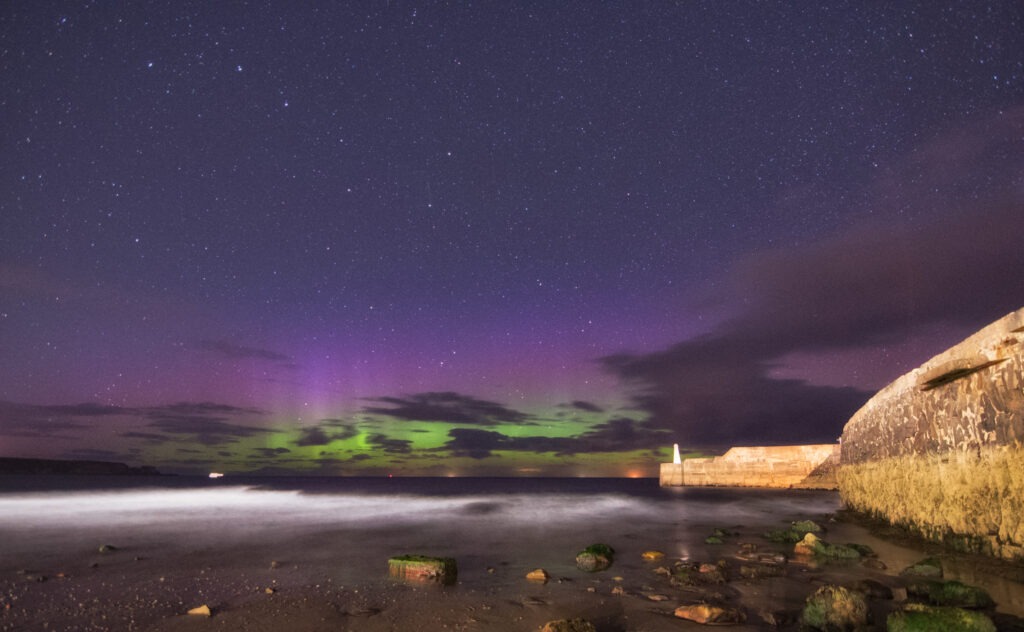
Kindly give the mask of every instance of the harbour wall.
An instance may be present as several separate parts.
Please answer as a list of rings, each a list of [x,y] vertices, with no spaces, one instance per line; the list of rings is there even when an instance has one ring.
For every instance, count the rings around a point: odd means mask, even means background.
[[[846,506],[907,528],[927,538],[964,549],[1010,559],[1024,559],[1024,307],[995,322],[882,389],[851,418],[844,428],[838,481],[840,493]]]
[[[785,488],[836,489],[835,469],[839,462],[839,444],[819,444],[812,445],[747,447],[732,447],[722,456],[707,458],[689,458],[678,464],[666,463],[661,465],[660,482],[662,486],[719,486]]]

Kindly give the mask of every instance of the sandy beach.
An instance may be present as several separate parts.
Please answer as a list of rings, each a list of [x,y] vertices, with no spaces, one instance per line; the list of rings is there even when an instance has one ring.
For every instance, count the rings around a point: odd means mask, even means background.
[[[571,496],[572,511],[565,496],[487,495],[389,498],[398,517],[404,503],[413,516],[357,520],[311,515],[310,508],[326,511],[325,503],[346,500],[354,513],[370,511],[350,498],[311,494],[268,496],[233,489],[220,497],[223,521],[175,510],[178,522],[167,517],[134,523],[124,518],[136,510],[107,510],[110,521],[90,521],[88,511],[76,509],[80,524],[74,527],[57,512],[47,521],[19,527],[13,515],[27,506],[10,504],[0,532],[8,546],[0,570],[0,630],[523,630],[538,630],[548,621],[582,616],[603,632],[698,629],[704,626],[673,617],[676,606],[705,600],[741,609],[747,620],[733,629],[797,629],[796,618],[807,596],[826,583],[850,586],[868,578],[897,591],[894,599],[871,599],[874,622],[884,629],[885,615],[902,605],[900,570],[928,555],[940,554],[946,576],[986,588],[998,605],[992,613],[1000,629],[1023,629],[1024,593],[1019,567],[942,551],[919,542],[879,538],[862,525],[836,517],[838,498],[835,493],[752,490],[720,490],[685,494],[677,501],[638,500],[618,495],[607,501],[588,493]],[[828,542],[868,544],[878,555],[869,562],[825,562],[793,556],[793,545],[769,541],[764,534],[807,518],[822,524]],[[458,582],[449,586],[408,582],[387,577],[387,557],[405,553],[452,556],[458,561]],[[684,587],[669,577],[669,569],[682,562],[716,564],[726,581]],[[589,574],[576,568],[575,553],[596,541],[615,547],[614,564],[607,570]],[[750,578],[742,568],[773,557],[784,559],[780,576]],[[551,575],[548,582],[530,581],[524,576],[539,567]],[[728,532],[720,545],[704,541],[718,527]],[[292,505],[279,513],[261,506],[270,499]],[[241,510],[227,499],[260,501]],[[663,551],[662,559],[644,560],[644,551]],[[186,614],[205,604],[212,616]],[[515,518],[536,503],[540,512]],[[31,505],[31,511],[51,510],[53,505]],[[691,508],[687,513],[665,511],[666,507]],[[69,502],[50,495],[45,502]]]

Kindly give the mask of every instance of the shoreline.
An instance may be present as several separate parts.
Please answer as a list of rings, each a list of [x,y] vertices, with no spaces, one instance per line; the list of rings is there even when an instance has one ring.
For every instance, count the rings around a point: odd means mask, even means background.
[[[731,492],[681,494],[682,502],[657,505],[659,519],[614,515],[613,509],[601,510],[582,527],[559,514],[541,515],[511,529],[489,528],[504,520],[495,507],[506,499],[496,496],[488,503],[470,497],[461,512],[427,524],[344,525],[322,520],[303,528],[251,531],[242,523],[221,533],[166,532],[151,528],[92,527],[56,547],[25,548],[0,562],[0,630],[141,630],[159,632],[203,630],[363,630],[371,632],[415,628],[443,630],[538,630],[546,621],[582,617],[594,623],[599,632],[695,630],[701,626],[674,618],[673,610],[680,604],[711,600],[742,609],[747,619],[733,630],[770,630],[765,617],[790,622],[776,629],[796,629],[795,619],[807,596],[825,584],[849,585],[868,578],[898,590],[908,582],[898,571],[938,550],[925,541],[887,539],[839,510],[835,491]],[[870,568],[859,563],[802,560],[793,554],[793,545],[768,541],[763,534],[809,518],[828,529],[821,537],[836,543],[855,542],[871,546],[887,569]],[[998,629],[1024,629],[1024,584],[987,572],[978,557],[946,551],[939,554],[954,576],[985,587],[996,601]],[[387,577],[387,557],[408,553],[456,557],[459,578],[453,586],[407,583]],[[726,581],[679,586],[665,572],[681,561],[723,566]],[[594,542],[606,542],[617,551],[611,569],[590,574],[575,568],[575,553]],[[745,577],[743,567],[751,565],[751,544],[756,555],[786,557],[781,576]],[[870,601],[876,624],[902,603],[897,598]],[[539,566],[552,576],[546,584],[528,580],[525,575]],[[721,545],[704,542],[716,527],[728,531]],[[744,508],[742,524],[722,524],[723,517],[736,515],[734,506]],[[665,558],[648,562],[641,556],[647,550],[663,550]],[[190,608],[209,606],[213,616],[187,615]],[[821,511],[783,512],[798,506],[826,508]],[[115,550],[99,552],[101,544],[114,545]],[[309,502],[331,500],[315,493]]]

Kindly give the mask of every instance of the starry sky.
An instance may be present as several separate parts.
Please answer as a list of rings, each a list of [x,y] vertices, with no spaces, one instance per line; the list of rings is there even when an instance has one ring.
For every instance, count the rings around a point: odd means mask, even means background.
[[[678,442],[685,453],[711,453],[731,445],[827,442],[878,388],[1024,303],[1024,9],[1019,1],[862,3],[690,2],[231,2],[14,2],[0,6],[0,456],[113,460],[178,472],[439,475],[652,476]]]

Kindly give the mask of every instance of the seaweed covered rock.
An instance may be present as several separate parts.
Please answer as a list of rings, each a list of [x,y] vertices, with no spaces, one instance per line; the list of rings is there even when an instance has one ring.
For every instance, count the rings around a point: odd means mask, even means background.
[[[941,563],[938,558],[931,557],[920,561],[902,570],[900,575],[931,578],[939,578],[943,577],[943,571]]]
[[[985,590],[953,580],[947,581],[926,581],[915,582],[907,586],[907,594],[916,599],[921,599],[932,605],[975,609],[988,608],[994,606],[995,602]]]
[[[792,522],[791,530],[804,533],[821,533],[825,530],[819,525],[813,521],[809,520],[801,520]]]
[[[989,617],[982,613],[954,607],[940,607],[917,604],[909,604],[901,611],[893,612],[888,616],[886,628],[887,632],[996,632],[997,628]]]
[[[456,561],[452,558],[433,557],[418,555],[404,555],[390,558],[388,562],[389,576],[405,580],[418,581],[437,582],[445,584],[450,584],[456,582],[457,572]]]
[[[597,543],[589,546],[585,549],[577,554],[576,559],[576,564],[579,569],[588,572],[592,572],[604,570],[611,566],[614,556],[614,549],[608,545]]]
[[[802,624],[808,627],[829,632],[837,631],[854,630],[867,624],[868,616],[868,607],[864,594],[839,586],[827,585],[821,587],[807,599],[801,617]]]
[[[846,545],[839,545],[831,544],[819,538],[812,533],[807,533],[802,540],[794,546],[794,553],[798,555],[810,555],[833,559],[859,559],[862,555],[857,549]]]
[[[785,567],[781,564],[773,562],[767,562],[756,564],[744,564],[740,566],[739,573],[742,578],[750,580],[754,580],[766,578],[780,577],[785,575]]]
[[[716,564],[685,562],[675,565],[672,570],[670,583],[674,586],[697,586],[726,583],[727,579],[725,572],[725,563],[723,561]]]
[[[714,605],[706,603],[683,604],[674,610],[675,617],[702,624],[715,625],[726,625],[743,623],[746,619],[745,613],[741,610],[731,607]]]
[[[796,543],[800,541],[809,533],[819,534],[825,530],[819,525],[811,520],[799,520],[791,523],[790,528],[786,529],[773,530],[765,533],[764,537],[770,541],[782,543]]]

